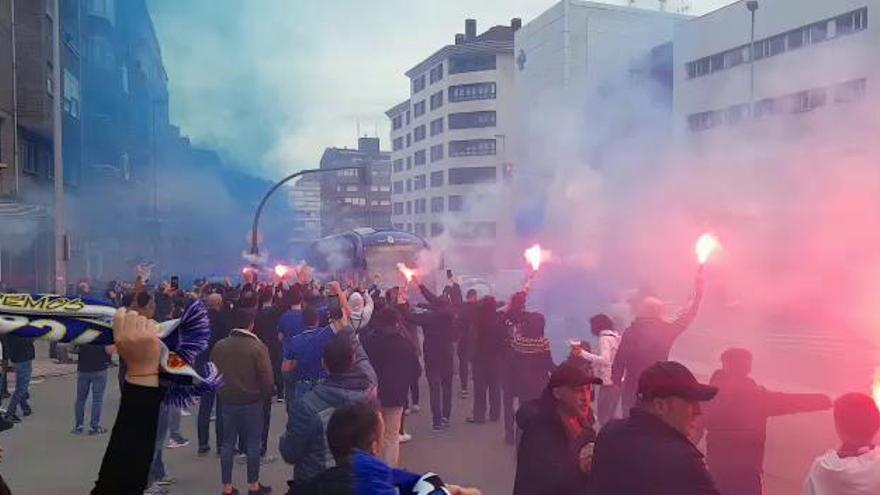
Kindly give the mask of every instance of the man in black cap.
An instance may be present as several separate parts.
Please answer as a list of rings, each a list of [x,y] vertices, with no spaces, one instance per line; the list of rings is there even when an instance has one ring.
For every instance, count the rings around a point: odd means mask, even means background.
[[[517,411],[516,418],[518,425],[523,431],[518,451],[517,468],[514,491],[514,495],[584,495],[587,491],[595,437],[590,410],[592,399],[591,385],[600,384],[601,380],[591,376],[578,366],[566,363],[558,367],[551,376],[548,384],[540,398],[526,403]]]
[[[701,413],[700,403],[713,399],[717,392],[717,387],[701,384],[686,367],[677,362],[663,361],[650,366],[641,374],[638,384],[637,405],[631,410],[628,419],[611,422],[602,431],[597,440],[592,468],[591,495],[721,495],[707,469],[702,454],[690,440],[696,428],[696,420]]]

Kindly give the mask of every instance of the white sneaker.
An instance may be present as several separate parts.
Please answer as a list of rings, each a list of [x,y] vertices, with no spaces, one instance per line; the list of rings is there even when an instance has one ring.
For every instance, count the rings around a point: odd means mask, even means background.
[[[400,435],[399,436],[399,443],[407,443],[411,441],[413,437],[409,434],[408,433],[404,433]]]
[[[421,409],[420,405],[418,404],[413,404],[415,405],[411,406],[411,412],[414,413],[419,413]]]
[[[181,415],[185,417],[191,416],[193,414],[187,409],[182,409],[181,411]]]

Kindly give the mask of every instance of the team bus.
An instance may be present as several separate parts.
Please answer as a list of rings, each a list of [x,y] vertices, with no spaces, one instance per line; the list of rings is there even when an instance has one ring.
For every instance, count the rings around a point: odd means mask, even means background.
[[[320,278],[343,280],[353,280],[370,283],[376,282],[376,275],[386,285],[399,277],[397,263],[403,263],[415,268],[422,253],[430,250],[428,243],[417,235],[395,230],[377,230],[370,228],[360,228],[346,232],[321,238],[311,244],[306,258],[309,265],[313,266]]]

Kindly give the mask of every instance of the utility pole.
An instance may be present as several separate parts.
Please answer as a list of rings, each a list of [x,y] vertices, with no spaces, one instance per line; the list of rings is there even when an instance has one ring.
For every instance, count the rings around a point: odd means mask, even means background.
[[[750,116],[754,116],[755,90],[755,32],[756,12],[759,7],[759,2],[756,0],[751,0],[745,3],[747,8],[751,14],[751,26],[749,58],[750,66],[750,94],[749,98],[750,106]]]
[[[54,236],[55,278],[54,289],[57,294],[64,294],[66,290],[67,266],[67,254],[68,241],[65,229],[65,203],[62,128],[62,105],[63,91],[61,74],[60,37],[61,39],[59,0],[52,0],[53,30],[52,50],[53,70],[52,78],[53,84],[53,99],[52,103],[53,125],[54,187]]]

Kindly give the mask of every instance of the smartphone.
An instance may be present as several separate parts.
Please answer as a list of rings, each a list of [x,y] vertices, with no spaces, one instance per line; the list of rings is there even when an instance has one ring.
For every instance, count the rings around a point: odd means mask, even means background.
[[[179,276],[172,276],[170,280],[170,284],[172,289],[176,291],[177,290],[179,289]]]
[[[342,312],[340,300],[338,294],[332,294],[327,296],[328,310],[328,315],[331,320],[338,320],[342,318]]]

